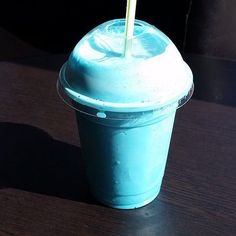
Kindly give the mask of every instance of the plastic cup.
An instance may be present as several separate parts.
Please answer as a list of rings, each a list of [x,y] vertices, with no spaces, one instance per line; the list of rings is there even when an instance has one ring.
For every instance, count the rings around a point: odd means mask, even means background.
[[[68,60],[61,69],[58,84],[59,94],[65,102],[75,109],[83,154],[86,165],[86,170],[91,192],[100,202],[113,208],[126,209],[131,209],[143,206],[155,199],[160,190],[166,164],[173,126],[177,108],[187,102],[193,93],[193,84],[191,71],[184,61],[176,48],[169,38],[156,28],[142,21],[136,20],[132,48],[131,57],[123,58],[123,49],[124,19],[119,19],[106,22],[88,33],[75,47]]]

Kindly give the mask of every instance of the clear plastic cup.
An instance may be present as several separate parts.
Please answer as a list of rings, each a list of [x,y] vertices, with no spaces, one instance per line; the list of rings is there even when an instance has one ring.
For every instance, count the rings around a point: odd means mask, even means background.
[[[104,204],[115,208],[130,209],[143,206],[154,200],[159,193],[165,169],[175,116],[177,109],[189,100],[193,92],[193,82],[191,70],[184,61],[176,48],[169,38],[156,28],[143,21],[136,20],[135,24],[134,37],[132,41],[131,56],[125,59],[123,53],[125,19],[119,19],[106,22],[85,35],[72,52],[68,60],[61,69],[58,84],[58,91],[63,100],[75,110],[77,119],[83,154],[86,165],[86,170],[91,191],[96,198]]]

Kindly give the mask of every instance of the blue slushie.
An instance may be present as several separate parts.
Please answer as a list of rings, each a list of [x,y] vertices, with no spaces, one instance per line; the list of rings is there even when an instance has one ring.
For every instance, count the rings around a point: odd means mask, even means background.
[[[98,200],[106,205],[116,208],[125,209],[130,209],[143,206],[155,199],[159,193],[164,173],[175,116],[176,109],[188,101],[193,91],[193,80],[191,71],[170,39],[155,27],[145,22],[139,20],[135,21],[134,35],[132,41],[131,53],[128,57],[124,57],[124,41],[125,19],[118,19],[103,23],[91,31],[81,39],[72,52],[67,62],[63,65],[58,82],[58,89],[61,96],[76,110],[76,114],[84,159],[86,164],[86,169],[91,191]]]

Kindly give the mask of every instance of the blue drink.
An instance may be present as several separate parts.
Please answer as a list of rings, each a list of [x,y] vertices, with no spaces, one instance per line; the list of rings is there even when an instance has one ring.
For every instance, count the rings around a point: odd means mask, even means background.
[[[58,84],[59,92],[68,103],[76,110],[76,114],[84,158],[86,164],[87,174],[91,190],[95,197],[104,204],[115,208],[130,209],[143,206],[152,201],[159,193],[165,168],[176,109],[190,98],[193,90],[192,73],[169,38],[154,27],[142,21],[136,21],[135,26],[134,37],[132,41],[131,56],[125,58],[123,54],[124,42],[124,28],[125,22],[122,18],[104,23],[88,33],[76,46],[67,62],[62,67]]]

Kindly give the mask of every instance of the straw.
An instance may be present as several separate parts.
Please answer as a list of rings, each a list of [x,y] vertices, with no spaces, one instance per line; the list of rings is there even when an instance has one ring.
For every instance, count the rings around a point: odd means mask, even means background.
[[[136,6],[137,0],[127,0],[126,15],[125,32],[125,39],[124,52],[124,56],[130,56],[131,54],[132,39],[134,30],[134,24],[135,18]]]

